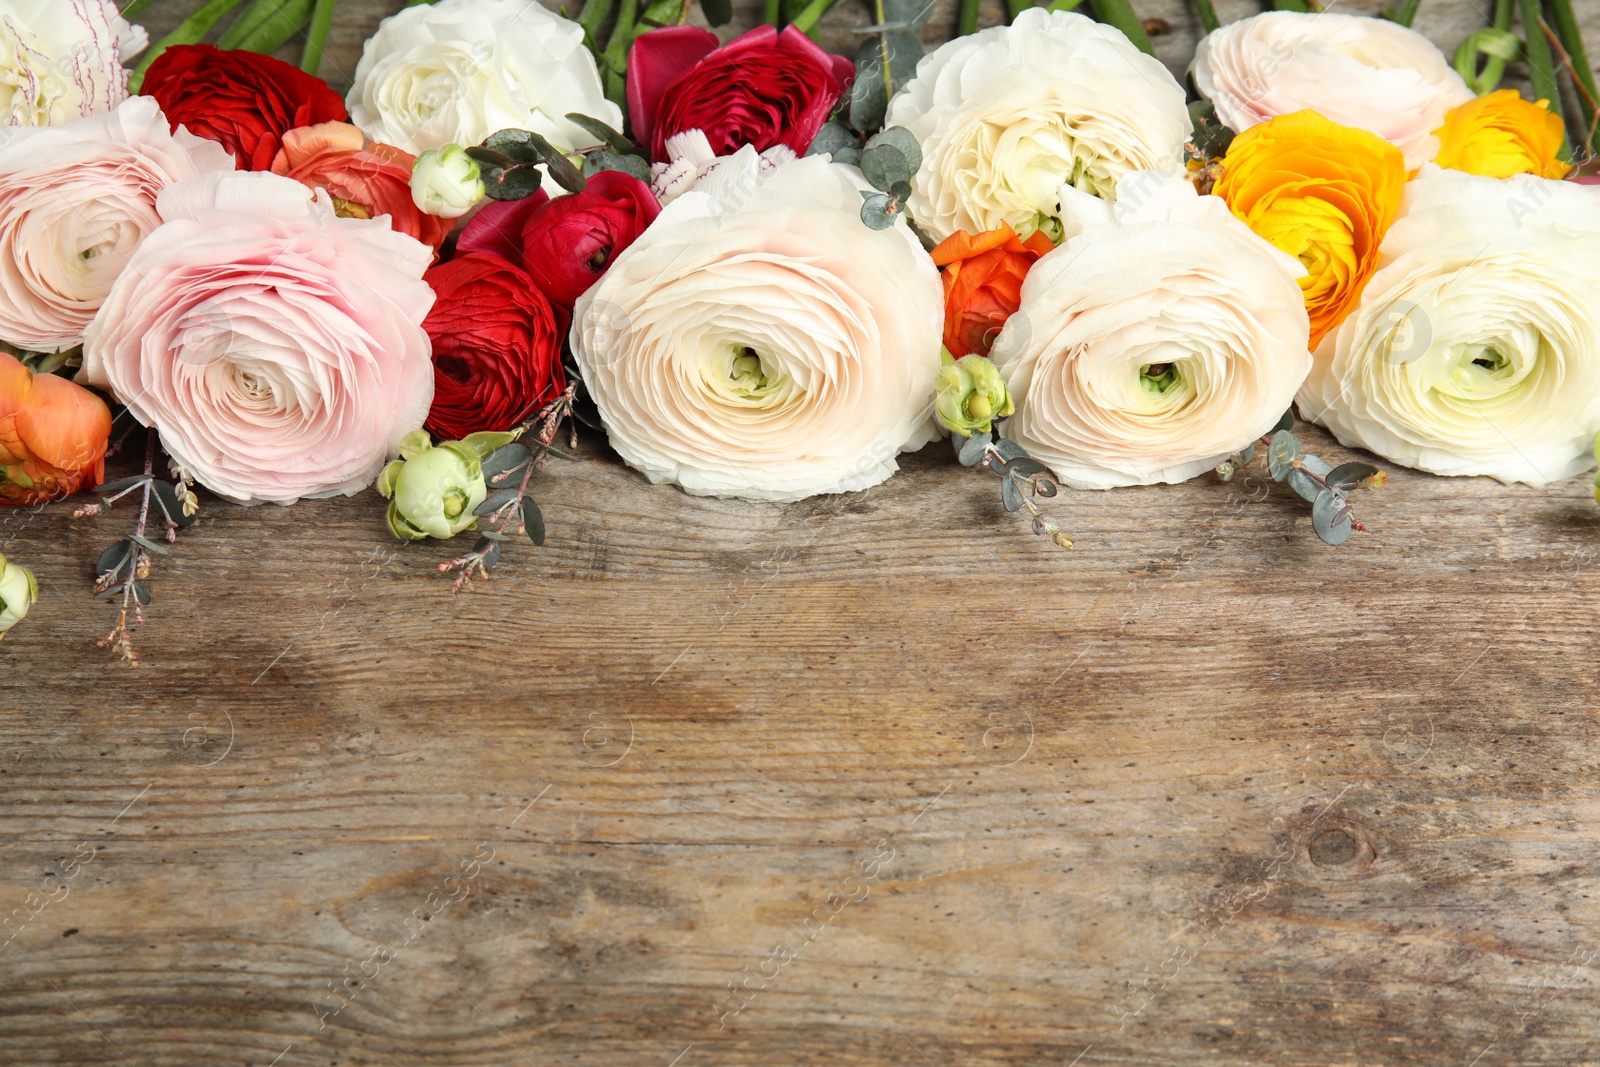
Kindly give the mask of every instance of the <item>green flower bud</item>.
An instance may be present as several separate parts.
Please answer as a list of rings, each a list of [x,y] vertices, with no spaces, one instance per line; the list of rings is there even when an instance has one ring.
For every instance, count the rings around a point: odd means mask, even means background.
[[[22,620],[38,598],[38,587],[34,575],[26,568],[9,562],[0,554],[0,639],[12,627]]]
[[[400,540],[416,540],[429,536],[445,540],[475,525],[474,511],[488,497],[479,451],[464,442],[446,442],[436,447],[426,446],[427,434],[418,430],[401,442],[401,458],[385,467],[378,481],[379,493],[391,499],[387,517],[390,531]]]
[[[969,354],[956,361],[945,350],[942,354],[943,367],[936,379],[936,417],[941,426],[963,437],[990,431],[994,420],[1009,417],[1014,411],[1014,405],[999,371],[987,357]]]
[[[485,189],[479,166],[460,145],[450,144],[441,149],[424,151],[416,160],[411,180],[411,189],[414,202],[419,209],[429,214],[445,218],[459,218],[485,196]]]

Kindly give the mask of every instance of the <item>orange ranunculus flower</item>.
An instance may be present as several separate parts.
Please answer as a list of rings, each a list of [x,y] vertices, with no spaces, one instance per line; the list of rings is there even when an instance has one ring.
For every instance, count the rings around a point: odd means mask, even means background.
[[[944,347],[957,359],[970,354],[987,355],[994,339],[1009,317],[1020,306],[1022,281],[1034,262],[1055,247],[1046,234],[1037,231],[1021,241],[1008,223],[1002,223],[1000,228],[973,236],[960,230],[939,244],[932,252],[934,263],[942,268],[945,305]]]
[[[1311,323],[1309,346],[1313,349],[1352,309],[1377,264],[1380,244],[1397,215],[1407,174],[1403,155],[1396,147],[1372,133],[1334,123],[1312,110],[1301,110],[1254,126],[1234,139],[1223,161],[1221,177],[1212,189],[1254,232],[1302,262],[1309,274],[1300,281]]]
[[[331,122],[292,129],[283,135],[281,147],[272,165],[272,171],[328,192],[340,215],[369,219],[388,214],[394,230],[416,238],[437,251],[453,228],[453,221],[422,212],[413,201],[410,184],[415,157],[393,146],[367,142],[358,127],[342,122]]]
[[[98,485],[104,476],[104,458],[112,421],[108,407],[98,395],[54,374],[36,375],[11,355],[0,353],[0,505],[26,505],[72,494],[85,485]]]
[[[1442,145],[1435,161],[1439,166],[1490,178],[1505,178],[1525,173],[1551,179],[1565,178],[1572,166],[1556,158],[1565,137],[1562,119],[1549,112],[1547,100],[1529,103],[1516,90],[1504,89],[1481,96],[1449,111],[1436,134]]]

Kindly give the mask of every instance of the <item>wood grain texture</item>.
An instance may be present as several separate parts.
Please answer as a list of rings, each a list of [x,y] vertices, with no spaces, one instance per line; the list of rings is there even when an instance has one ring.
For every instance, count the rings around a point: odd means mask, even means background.
[[[1299,499],[1262,479],[1068,495],[1057,506],[1079,546],[1062,553],[1000,510],[991,483],[930,448],[873,491],[782,506],[706,500],[647,485],[594,443],[540,478],[550,543],[510,554],[495,581],[456,598],[431,568],[448,550],[390,541],[376,495],[282,509],[210,504],[156,570],[141,672],[116,670],[92,644],[113,620],[87,593],[93,559],[129,516],[76,521],[66,505],[0,513],[0,550],[38,571],[44,600],[0,648],[0,1064],[742,1067],[759,1063],[838,1066],[1573,1065],[1600,1063],[1596,704],[1600,516],[1583,477],[1537,491],[1394,471],[1389,488],[1358,500],[1372,531],[1335,552],[1313,539]],[[332,62],[348,66],[381,5],[345,0]],[[1447,22],[1469,5],[1427,0],[1424,17]],[[1330,459],[1348,454],[1306,429]]]

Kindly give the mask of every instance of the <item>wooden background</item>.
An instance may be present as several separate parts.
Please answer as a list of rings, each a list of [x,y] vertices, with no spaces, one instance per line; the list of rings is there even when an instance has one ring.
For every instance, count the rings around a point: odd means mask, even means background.
[[[118,670],[93,644],[114,613],[88,597],[92,561],[130,516],[74,521],[68,504],[0,514],[0,551],[37,569],[44,599],[0,647],[0,1064],[700,1067],[946,1065],[1552,1065],[1600,1064],[1596,705],[1600,514],[1582,477],[1540,491],[1395,472],[1389,488],[1358,500],[1372,532],[1335,551],[1314,540],[1299,499],[1261,479],[1065,496],[1058,507],[1079,547],[1062,553],[998,509],[993,484],[932,448],[873,491],[782,506],[703,500],[648,486],[592,443],[585,463],[553,467],[539,485],[552,536],[544,551],[516,549],[492,583],[455,598],[431,568],[448,550],[390,541],[376,495],[285,509],[212,504],[154,573],[142,671]],[[346,0],[329,66],[348,71],[383,4]],[[1470,1],[1425,0],[1421,24],[1450,47],[1475,19]],[[1179,57],[1192,32],[1173,4],[1140,0],[1176,25],[1163,54]],[[165,0],[147,21],[163,29],[185,4]]]

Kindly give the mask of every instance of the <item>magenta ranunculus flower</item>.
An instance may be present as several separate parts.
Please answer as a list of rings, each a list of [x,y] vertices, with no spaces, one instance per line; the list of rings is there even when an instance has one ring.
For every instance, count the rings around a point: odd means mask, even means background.
[[[170,186],[156,200],[163,224],[144,240],[86,331],[83,378],[109,391],[142,423],[156,429],[175,462],[219,495],[243,503],[291,503],[300,498],[355,494],[372,482],[406,433],[422,425],[435,389],[430,340],[421,325],[435,297],[422,277],[433,255],[430,247],[391,228],[387,219],[340,218],[326,193],[270,173],[210,173]]]
[[[793,25],[780,32],[769,26],[758,26],[719,48],[717,35],[692,26],[670,26],[643,33],[632,44],[628,63],[627,96],[634,133],[659,163],[667,160],[666,138],[691,129],[702,130],[716,156],[730,155],[748,143],[761,152],[781,143],[803,156],[854,75],[854,65],[849,59],[826,52]]]

